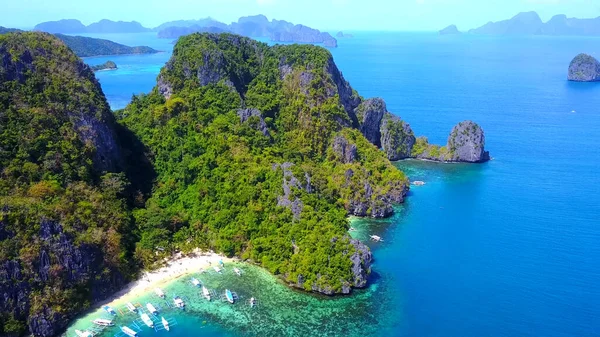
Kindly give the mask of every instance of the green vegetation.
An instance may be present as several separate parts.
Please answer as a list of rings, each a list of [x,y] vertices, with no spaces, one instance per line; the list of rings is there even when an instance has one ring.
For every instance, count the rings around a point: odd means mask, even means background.
[[[232,35],[193,34],[180,39],[175,47],[173,57],[159,75],[162,82],[172,86],[174,94],[167,100],[155,89],[152,93],[135,97],[127,108],[118,112],[122,123],[134,132],[151,151],[158,178],[154,193],[144,208],[134,211],[141,238],[136,249],[136,257],[149,267],[157,260],[155,247],[168,248],[162,254],[178,249],[185,251],[200,247],[250,259],[295,284],[300,274],[306,281],[303,287],[330,287],[336,292],[353,282],[349,257],[353,251],[347,236],[346,206],[351,199],[365,196],[365,180],[376,190],[370,197],[374,199],[407,182],[406,177],[392,166],[380,151],[355,130],[341,127],[350,121],[336,95],[327,95],[335,86],[325,66],[332,56],[326,49],[305,45],[269,47],[262,43]],[[290,169],[298,183],[291,187],[291,200],[300,200],[303,206],[297,218],[290,209],[278,206],[278,198],[283,195],[284,171],[276,164],[293,163]],[[359,162],[342,164],[330,148],[332,138],[339,132],[358,147]],[[272,138],[251,127],[253,123],[241,123],[236,111],[242,107],[242,97],[246,106],[261,109]],[[290,73],[282,81],[279,68],[282,62],[290,67]],[[351,168],[355,173],[349,183],[345,173]],[[213,83],[204,83],[197,73],[204,74]],[[304,86],[300,78],[310,78]]]
[[[273,47],[234,35],[195,34],[179,39],[170,62],[162,69],[157,87],[148,95],[135,96],[126,108],[116,112],[117,125],[93,72],[59,40],[43,32],[0,35],[0,56],[9,61],[0,68],[0,257],[0,273],[13,276],[0,280],[0,292],[10,294],[4,306],[0,303],[0,334],[25,333],[26,321],[30,329],[59,329],[78,312],[120,287],[141,268],[153,268],[175,251],[188,252],[197,247],[249,259],[296,286],[333,294],[358,284],[352,268],[369,268],[355,265],[351,259],[357,249],[348,236],[347,210],[356,202],[369,204],[368,215],[385,206],[388,196],[403,192],[409,181],[356,129],[347,128],[352,123],[340,102],[330,70],[331,54],[324,49],[308,45]],[[357,149],[350,160],[343,160],[331,143],[340,136]],[[262,112],[242,122],[238,113],[241,108],[256,108]],[[24,285],[25,305],[16,305]],[[51,326],[39,324],[38,319],[48,320]],[[169,87],[167,98],[162,95],[163,87]],[[146,181],[156,173],[152,186]],[[58,330],[43,330],[48,334],[57,334]],[[266,125],[268,132],[262,132],[260,125]],[[147,158],[153,167],[143,166]],[[21,270],[16,274],[13,263]]]
[[[142,46],[130,47],[107,40],[80,36],[73,36],[61,34],[56,34],[54,35],[64,42],[78,57],[86,57],[106,55],[138,54],[148,54],[157,53],[158,51],[146,46]]]
[[[20,33],[0,36],[0,57],[8,61],[0,69],[0,197],[0,271],[11,277],[0,280],[0,292],[7,296],[0,308],[0,335],[25,333],[25,321],[48,310],[57,314],[50,321],[59,320],[89,306],[94,297],[91,293],[113,291],[122,285],[123,281],[112,284],[110,280],[130,278],[137,268],[131,259],[135,237],[132,233],[131,216],[124,197],[128,183],[124,174],[105,173],[96,156],[99,144],[89,137],[89,132],[76,124],[83,120],[109,125],[114,120],[102,91],[92,72],[61,42],[50,35],[37,33]],[[18,262],[12,268],[9,261]]]
[[[93,66],[90,68],[94,71],[107,70],[112,70],[117,69],[117,64],[112,61],[106,61],[105,63]]]

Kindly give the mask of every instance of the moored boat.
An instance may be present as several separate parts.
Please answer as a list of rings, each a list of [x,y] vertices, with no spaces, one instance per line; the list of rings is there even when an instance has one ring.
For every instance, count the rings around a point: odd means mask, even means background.
[[[153,322],[148,315],[149,314],[144,313],[140,315],[140,316],[142,320],[148,327],[152,328],[154,327],[154,323]]]
[[[191,283],[195,286],[197,287],[201,285],[200,284],[199,280],[196,280],[198,279],[192,277],[191,279]]]
[[[253,296],[250,300],[250,306],[251,308],[255,306],[256,304],[256,300]]]
[[[233,269],[235,273],[239,276],[241,276],[241,270],[236,267]]]
[[[131,312],[136,312],[137,310],[137,308],[130,302],[126,303],[126,305],[127,309]]]
[[[75,333],[80,337],[92,337],[93,335],[92,333],[86,330],[84,331],[79,330],[75,330]]]
[[[156,315],[158,312],[158,311],[151,303],[147,303],[146,308],[147,306],[148,311],[152,314]]]
[[[227,301],[228,301],[233,304],[234,302],[234,298],[232,292],[228,289],[226,289],[225,296],[226,294]]]
[[[113,326],[114,324],[112,320],[99,318],[93,321],[94,324],[101,326]]]
[[[108,313],[114,315],[116,315],[116,313],[114,309],[112,307],[108,306],[104,306],[103,309]]]
[[[161,321],[165,330],[168,331],[170,331],[170,329],[168,321],[163,317],[161,317]]]
[[[175,296],[174,299],[174,303],[176,307],[180,308],[184,308],[185,306],[184,300],[179,297],[180,296]]]
[[[164,292],[159,288],[155,288],[154,290],[155,294],[161,298],[164,298],[165,296]]]
[[[125,334],[131,337],[136,337],[138,336],[137,332],[136,332],[130,328],[126,326],[121,326],[121,331]]]
[[[214,272],[221,273],[221,269],[217,266],[213,266],[213,269],[216,271]]]
[[[209,301],[211,300],[211,296],[209,290],[204,286],[202,286],[202,291],[204,298],[205,298]]]

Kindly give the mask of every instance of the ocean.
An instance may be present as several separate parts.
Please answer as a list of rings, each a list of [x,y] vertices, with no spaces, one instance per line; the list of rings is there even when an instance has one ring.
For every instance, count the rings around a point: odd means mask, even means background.
[[[220,302],[205,303],[186,278],[173,282],[166,290],[189,298],[187,311],[167,311],[178,323],[169,334],[176,336],[577,336],[600,335],[600,174],[600,84],[566,82],[567,70],[570,60],[581,51],[600,57],[600,38],[563,37],[536,37],[440,36],[434,33],[354,32],[354,38],[339,39],[339,48],[331,50],[336,62],[348,81],[364,97],[384,97],[388,110],[408,121],[417,135],[426,135],[431,142],[444,144],[454,124],[470,118],[482,126],[493,161],[483,164],[444,164],[405,160],[395,163],[413,180],[425,180],[425,186],[413,186],[405,204],[398,206],[395,216],[384,220],[350,219],[357,230],[351,234],[366,241],[371,234],[380,235],[385,241],[370,244],[375,256],[371,286],[348,297],[326,298],[290,290],[258,267],[242,265],[244,276],[207,274],[197,276],[220,293],[227,287],[239,293],[241,300],[234,305]],[[155,85],[158,72],[170,56],[171,41],[158,39],[150,34],[92,35],[131,45],[148,45],[166,52],[158,54],[85,58],[88,64],[98,64],[110,59],[118,64],[119,70],[96,73],[113,110],[125,107],[134,93],[148,92]],[[83,329],[100,311],[85,315],[72,326]],[[246,302],[253,295],[260,304],[251,310]],[[119,317],[119,323],[128,324],[134,317]],[[155,334],[146,329],[139,336]]]

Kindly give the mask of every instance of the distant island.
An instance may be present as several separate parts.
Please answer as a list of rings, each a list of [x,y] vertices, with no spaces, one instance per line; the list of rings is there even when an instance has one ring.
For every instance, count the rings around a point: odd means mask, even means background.
[[[341,31],[339,31],[336,35],[337,38],[351,38],[354,36],[351,34],[347,34]]]
[[[93,66],[91,66],[91,68],[94,72],[104,70],[115,70],[118,68],[116,64],[112,61],[106,61],[105,63]]]
[[[551,18],[548,22],[544,23],[536,12],[522,12],[510,19],[496,22],[490,22],[478,28],[469,30],[469,33],[492,35],[560,35],[583,36],[600,36],[600,17],[591,19],[568,18],[564,15],[557,15]]]
[[[109,40],[78,36],[73,36],[61,34],[53,34],[61,40],[80,57],[86,57],[106,55],[142,54],[147,54],[158,53],[159,51],[146,46],[139,46],[131,47],[113,42]]]
[[[571,61],[568,72],[568,80],[578,82],[595,82],[600,81],[600,62],[593,57],[587,54],[581,54],[578,55]]]
[[[56,34],[56,33],[67,34],[96,33],[138,33],[151,31],[151,29],[143,27],[141,24],[135,21],[128,22],[118,21],[113,21],[104,19],[86,26],[78,20],[72,19],[64,19],[64,20],[44,22],[39,24],[34,27],[34,31],[41,31]]]
[[[439,31],[439,34],[442,35],[454,35],[461,34],[456,25],[451,25]]]
[[[196,32],[209,32],[213,33],[228,32],[248,37],[259,38],[269,38],[272,42],[321,44],[326,47],[334,48],[337,47],[337,40],[327,32],[323,32],[303,25],[291,23],[283,20],[275,20],[269,21],[267,17],[263,15],[241,17],[238,21],[228,25],[209,18],[198,20],[194,20],[176,21],[160,25],[158,28],[163,27],[158,33],[158,38],[165,38],[176,39],[181,36],[190,34]]]

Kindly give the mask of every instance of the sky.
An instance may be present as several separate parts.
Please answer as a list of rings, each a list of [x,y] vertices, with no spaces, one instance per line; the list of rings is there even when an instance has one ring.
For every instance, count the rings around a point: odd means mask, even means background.
[[[130,21],[135,20],[150,28],[167,21],[182,19],[196,19],[208,17],[227,23],[235,21],[241,16],[264,14],[270,19],[278,19],[302,24],[322,30],[375,31],[433,31],[441,29],[450,24],[456,24],[461,31],[480,26],[490,21],[496,21],[509,18],[522,11],[537,11],[545,22],[556,14],[565,14],[570,17],[587,18],[600,16],[600,0],[336,0],[106,0],[90,2],[83,0],[0,0],[0,26],[15,28],[30,29],[40,22],[64,19],[78,19],[86,25],[103,19]]]

